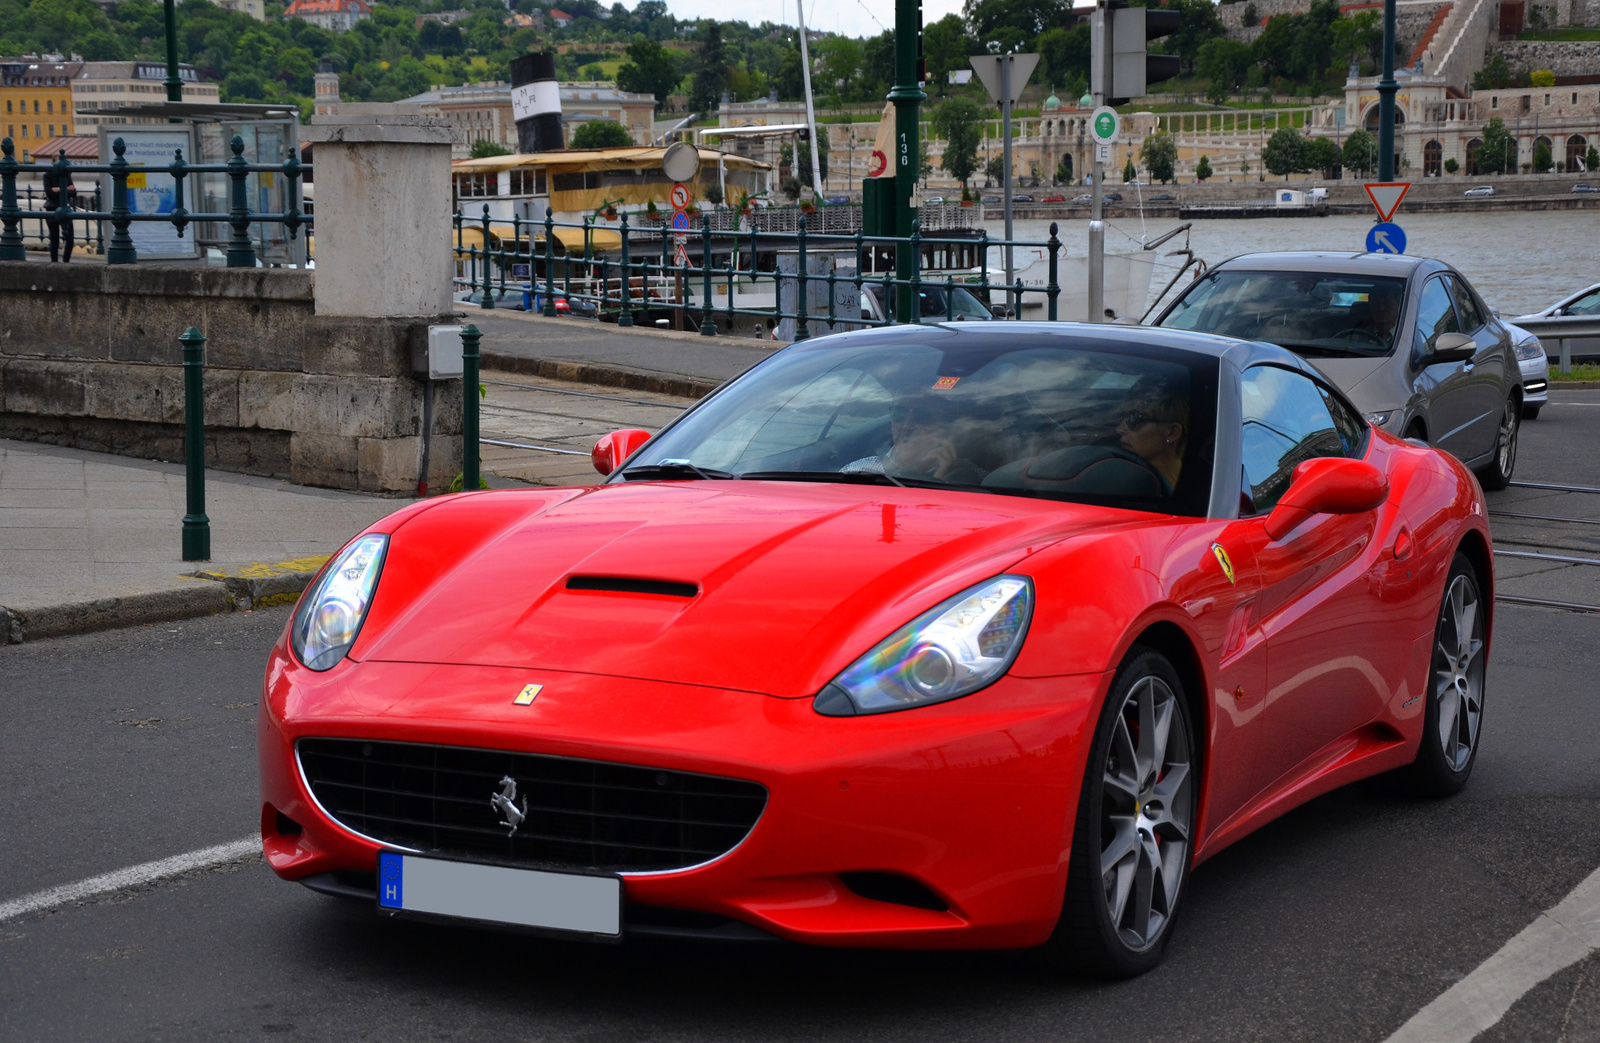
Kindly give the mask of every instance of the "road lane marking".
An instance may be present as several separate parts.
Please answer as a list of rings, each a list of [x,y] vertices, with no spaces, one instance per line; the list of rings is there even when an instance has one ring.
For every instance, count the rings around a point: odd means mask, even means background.
[[[37,911],[136,886],[197,869],[201,869],[236,861],[260,851],[260,837],[254,836],[118,870],[73,883],[47,889],[0,904],[0,924]]]
[[[1554,907],[1546,911],[1487,960],[1412,1017],[1385,1043],[1466,1043],[1497,1023],[1524,994],[1550,977],[1600,949],[1600,869],[1596,870]]]

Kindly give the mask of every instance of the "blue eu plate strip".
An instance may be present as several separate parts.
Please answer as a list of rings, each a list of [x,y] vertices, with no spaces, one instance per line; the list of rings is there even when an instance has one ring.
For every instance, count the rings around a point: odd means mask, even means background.
[[[403,855],[391,852],[380,852],[378,871],[379,895],[378,902],[381,907],[399,909],[403,908]]]

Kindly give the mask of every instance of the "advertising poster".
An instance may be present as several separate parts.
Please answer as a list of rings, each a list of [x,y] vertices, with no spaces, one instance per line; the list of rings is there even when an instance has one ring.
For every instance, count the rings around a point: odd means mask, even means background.
[[[128,189],[128,207],[132,213],[170,215],[177,206],[176,182],[167,169],[173,161],[176,150],[182,149],[186,162],[195,162],[192,129],[186,126],[164,125],[138,126],[101,127],[101,153],[109,161],[112,156],[111,143],[120,136],[125,145],[124,157],[129,164]],[[198,253],[193,224],[179,237],[173,224],[165,221],[133,221],[128,231],[141,260],[195,258]],[[194,193],[199,177],[185,177],[185,209],[195,213]],[[105,178],[105,197],[108,211],[112,204],[112,186],[109,174]]]

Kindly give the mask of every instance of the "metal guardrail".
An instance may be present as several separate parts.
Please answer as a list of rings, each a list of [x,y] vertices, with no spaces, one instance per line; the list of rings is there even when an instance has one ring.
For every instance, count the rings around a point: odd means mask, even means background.
[[[1517,326],[1539,337],[1541,343],[1547,346],[1554,340],[1558,346],[1559,371],[1564,374],[1571,373],[1571,355],[1570,340],[1580,338],[1600,338],[1600,316],[1560,316],[1510,320]]]
[[[582,223],[556,222],[549,207],[544,221],[494,221],[486,204],[480,219],[455,214],[456,241],[452,251],[464,275],[456,280],[480,297],[480,307],[491,310],[508,293],[521,295],[525,284],[539,297],[541,314],[555,317],[557,297],[593,304],[599,317],[614,317],[620,326],[634,326],[636,312],[665,311],[707,336],[717,335],[719,317],[727,330],[737,314],[772,322],[794,320],[794,340],[809,339],[814,324],[848,328],[892,325],[919,310],[923,287],[943,287],[947,321],[957,320],[953,290],[964,287],[987,306],[996,291],[1009,299],[1008,317],[1019,317],[1024,298],[1042,299],[1048,321],[1058,321],[1060,242],[1055,222],[1045,242],[993,239],[985,232],[970,238],[925,237],[916,221],[910,237],[813,233],[802,214],[792,232],[714,230],[710,215],[701,215],[700,228],[687,234],[699,249],[701,264],[675,257],[673,230],[659,223],[631,228],[625,211],[615,228],[586,217]],[[990,283],[991,250],[1020,247],[1045,250],[1047,265],[1046,285]],[[858,306],[840,313],[838,287],[851,287],[858,299],[864,287],[881,290],[885,319],[862,317]],[[970,258],[977,277],[923,276],[925,260],[938,255]],[[807,256],[818,251],[853,257],[856,265],[852,274],[810,272]],[[736,290],[751,291],[765,283],[773,286],[773,308],[735,305]],[[891,271],[890,251],[908,249],[913,260],[910,277],[898,278]],[[760,267],[762,258],[782,253],[795,255],[794,272]],[[583,247],[579,255],[558,243],[557,229],[576,231]],[[810,289],[814,284],[827,284],[826,307],[810,307]],[[619,237],[615,249],[599,249],[597,232]],[[463,239],[468,228],[481,235],[482,248]],[[704,262],[720,252],[729,256],[722,268]]]
[[[251,164],[243,158],[244,142],[237,134],[231,141],[232,158],[223,164],[190,164],[177,149],[172,164],[157,168],[135,166],[126,160],[124,140],[118,137],[113,143],[114,158],[107,164],[74,164],[62,153],[54,163],[17,163],[14,144],[9,136],[0,141],[0,260],[26,260],[26,252],[20,225],[25,217],[60,222],[82,220],[110,222],[112,230],[104,249],[107,264],[134,264],[139,259],[128,229],[133,222],[162,222],[171,224],[180,238],[192,223],[211,222],[228,225],[232,232],[226,244],[227,267],[257,267],[257,258],[250,232],[251,224],[282,224],[292,240],[303,226],[311,233],[313,218],[301,208],[300,183],[312,166],[302,164],[292,151],[283,164]],[[111,208],[107,211],[85,211],[72,208],[63,194],[59,208],[36,211],[20,209],[16,183],[19,173],[51,173],[63,178],[78,173],[109,175],[111,183]],[[128,203],[128,176],[150,172],[168,174],[175,180],[175,207],[166,214],[131,213]],[[206,174],[225,174],[229,179],[229,210],[225,213],[192,212],[183,207],[186,178]],[[281,213],[263,213],[250,210],[246,182],[252,173],[281,173],[286,179],[286,210]]]

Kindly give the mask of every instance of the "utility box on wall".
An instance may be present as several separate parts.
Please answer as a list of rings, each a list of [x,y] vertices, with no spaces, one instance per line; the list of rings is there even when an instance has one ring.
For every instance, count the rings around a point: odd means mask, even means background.
[[[460,325],[433,325],[428,327],[425,353],[420,350],[413,353],[413,369],[416,374],[434,380],[463,378],[464,372],[463,351],[461,338],[464,327]]]
[[[870,236],[892,236],[896,235],[895,179],[892,175],[873,178],[867,178],[862,180],[863,234]]]

